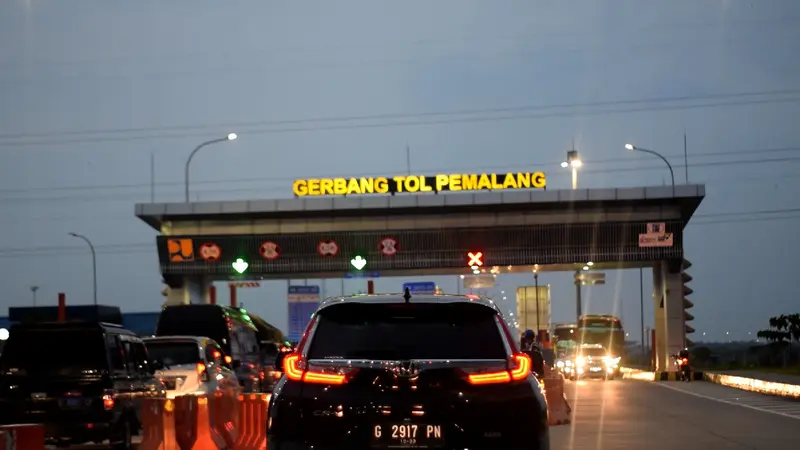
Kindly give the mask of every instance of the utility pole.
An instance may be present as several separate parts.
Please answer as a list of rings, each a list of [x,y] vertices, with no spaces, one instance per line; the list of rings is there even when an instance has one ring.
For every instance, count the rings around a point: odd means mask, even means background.
[[[151,203],[155,203],[155,164],[154,153],[151,152],[150,159],[150,167],[151,175],[150,173],[151,183],[151,187],[150,185],[151,191]]]

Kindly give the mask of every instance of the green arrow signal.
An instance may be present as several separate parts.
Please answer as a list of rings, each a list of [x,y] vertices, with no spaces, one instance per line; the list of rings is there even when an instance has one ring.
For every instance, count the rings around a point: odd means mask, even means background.
[[[359,255],[360,256],[356,256],[350,261],[352,266],[357,270],[361,270],[366,266],[367,262],[363,257]]]
[[[241,258],[238,258],[235,262],[231,263],[234,270],[240,274],[244,273],[250,265]]]

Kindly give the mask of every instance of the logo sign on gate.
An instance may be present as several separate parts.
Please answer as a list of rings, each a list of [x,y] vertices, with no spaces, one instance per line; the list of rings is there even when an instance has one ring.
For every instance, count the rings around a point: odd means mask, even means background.
[[[648,223],[646,229],[646,233],[642,234],[639,234],[639,247],[672,247],[674,244],[674,238],[673,233],[667,233],[665,223]]]
[[[320,286],[312,285],[310,286],[289,286],[287,298],[288,302],[288,314],[289,324],[288,340],[295,342],[300,340],[304,331],[310,320],[311,315],[316,311],[320,301]]]
[[[436,284],[433,282],[408,282],[403,284],[403,290],[408,289],[411,294],[435,294],[436,290]]]

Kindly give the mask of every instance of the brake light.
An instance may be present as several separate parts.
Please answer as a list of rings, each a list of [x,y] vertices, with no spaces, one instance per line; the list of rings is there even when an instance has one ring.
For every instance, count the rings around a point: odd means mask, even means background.
[[[341,371],[333,372],[316,371],[308,367],[299,354],[294,353],[286,356],[283,361],[283,367],[285,375],[289,380],[310,383],[323,384],[340,385],[344,384],[348,381],[348,377],[355,371],[351,370],[346,373],[342,373]]]
[[[196,364],[196,370],[198,375],[202,375],[206,370],[206,365],[203,363],[201,362]]]
[[[218,351],[214,351],[212,354],[214,360],[221,358],[221,353]]]
[[[232,357],[228,355],[227,354],[224,358],[225,363],[227,364],[231,364],[232,362]]]
[[[110,410],[114,409],[115,401],[113,397],[110,393],[105,393],[102,398],[103,404],[105,410]]]
[[[682,362],[684,365],[688,364],[688,360],[687,358],[683,358],[682,361]]]
[[[469,374],[467,378],[470,384],[477,385],[507,383],[526,379],[530,373],[532,365],[531,358],[525,354],[518,353],[513,355],[510,359],[509,364],[509,369],[500,371],[485,373]]]

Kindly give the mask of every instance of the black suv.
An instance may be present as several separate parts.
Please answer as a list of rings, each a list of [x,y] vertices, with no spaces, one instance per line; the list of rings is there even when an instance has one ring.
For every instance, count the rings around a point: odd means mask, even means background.
[[[48,444],[68,445],[109,440],[114,448],[124,449],[131,448],[132,435],[137,434],[141,426],[141,398],[148,396],[164,396],[163,386],[154,377],[144,344],[137,336],[119,326],[105,323],[59,322],[58,323],[18,324],[11,327],[9,339],[0,360],[0,424],[27,423],[44,423]]]
[[[550,444],[546,404],[540,382],[531,374],[531,358],[518,352],[498,308],[489,300],[471,296],[437,295],[412,296],[407,292],[403,294],[362,295],[328,299],[320,305],[295,353],[284,357],[284,375],[276,385],[269,404],[268,445],[269,450],[389,448],[446,448],[547,450]]]

